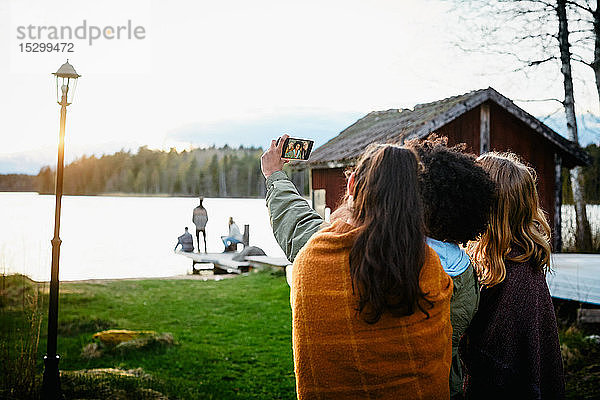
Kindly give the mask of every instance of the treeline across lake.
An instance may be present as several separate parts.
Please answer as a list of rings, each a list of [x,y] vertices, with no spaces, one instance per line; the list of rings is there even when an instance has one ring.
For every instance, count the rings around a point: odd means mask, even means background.
[[[37,177],[33,175],[21,174],[6,174],[4,175],[0,175],[0,192],[12,192],[10,191],[20,192],[37,191]]]
[[[207,197],[263,197],[265,192],[265,183],[260,168],[261,148],[249,147],[232,148],[228,146],[218,148],[214,147],[178,152],[174,149],[167,151],[151,150],[144,146],[139,148],[137,152],[121,151],[111,155],[81,157],[65,167],[64,193],[75,195],[89,195],[113,193],[164,195],[201,195]],[[55,169],[47,166],[41,169],[37,176],[18,174],[0,175],[0,191],[37,191],[41,193],[54,193]],[[592,160],[592,165],[583,168],[584,182],[584,197],[588,204],[600,204],[600,146],[592,144],[585,148]],[[308,171],[291,173],[287,171],[302,194],[308,194]],[[567,170],[563,170],[563,203],[572,205],[572,193]]]
[[[64,174],[64,193],[74,195],[88,195],[117,193],[154,195],[158,194],[192,196],[201,195],[207,197],[254,197],[265,196],[265,181],[260,169],[260,157],[264,151],[260,148],[250,147],[233,148],[226,146],[219,148],[214,147],[177,152],[174,148],[167,152],[140,147],[137,152],[123,151],[110,155],[82,157],[66,166]],[[40,193],[54,193],[55,168],[43,167],[37,176],[37,188]],[[305,187],[308,180],[303,175],[294,177],[301,188]]]

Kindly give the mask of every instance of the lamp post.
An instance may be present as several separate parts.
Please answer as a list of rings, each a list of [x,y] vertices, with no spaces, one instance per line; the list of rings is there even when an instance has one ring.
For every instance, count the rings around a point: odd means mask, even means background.
[[[49,301],[47,351],[44,360],[44,369],[42,391],[42,398],[47,399],[62,399],[63,397],[60,385],[60,379],[58,365],[60,357],[56,354],[57,348],[58,298],[59,294],[59,261],[61,240],[59,236],[60,228],[61,205],[63,186],[64,152],[64,145],[65,127],[67,106],[71,104],[73,100],[77,80],[80,76],[68,61],[55,72],[57,91],[57,102],[61,105],[60,126],[55,192],[55,218],[54,235],[52,241],[52,259]]]

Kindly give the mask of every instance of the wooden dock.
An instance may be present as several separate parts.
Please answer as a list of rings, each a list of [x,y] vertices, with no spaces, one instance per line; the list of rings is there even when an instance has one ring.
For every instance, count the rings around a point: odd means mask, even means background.
[[[264,256],[248,256],[245,261],[236,261],[232,258],[239,253],[234,252],[218,253],[206,253],[184,252],[179,250],[175,253],[184,256],[193,260],[193,268],[198,270],[209,269],[214,269],[214,273],[228,273],[239,274],[247,271],[251,268],[278,267],[284,268],[291,263],[285,258],[280,258]]]
[[[600,254],[560,253],[556,253],[551,255],[551,266],[554,272],[546,277],[547,281],[552,297],[600,305]]]
[[[262,268],[277,267],[285,269],[289,265],[291,264],[286,258],[282,257],[281,258],[265,256],[247,256],[246,259],[251,267],[260,269]]]
[[[558,253],[552,254],[551,262],[553,273],[547,275],[547,281],[552,297],[600,305],[600,254]],[[238,253],[231,252],[225,253],[190,253],[178,251],[176,253],[193,260],[193,268],[197,270],[208,269],[218,273],[240,274],[247,271],[251,268],[260,268],[272,267],[285,269],[290,263],[286,258],[262,256],[247,256],[244,261],[234,261],[233,257]]]
[[[178,250],[176,254],[182,255],[193,260],[193,269],[212,269],[209,264],[214,266],[215,273],[227,273],[240,274],[249,270],[250,264],[245,261],[241,262],[233,260],[233,258],[237,253],[232,252],[222,253],[205,253],[185,252]],[[197,264],[199,268],[196,268]]]

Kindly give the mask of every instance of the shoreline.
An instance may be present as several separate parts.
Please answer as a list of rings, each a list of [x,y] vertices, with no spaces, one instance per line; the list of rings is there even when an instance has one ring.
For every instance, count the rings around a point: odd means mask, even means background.
[[[248,275],[247,274],[210,274],[212,275],[195,274],[177,275],[162,277],[140,277],[118,278],[92,278],[76,280],[60,280],[60,285],[67,284],[78,284],[82,283],[97,284],[104,284],[113,282],[126,281],[157,280],[188,280],[211,281],[219,281],[225,279],[230,279],[239,276]],[[50,284],[49,280],[36,281],[26,275],[18,273],[12,274],[4,274],[1,276],[22,275],[26,277],[36,284]]]
[[[148,193],[137,193],[115,192],[109,193],[85,194],[63,194],[63,197],[117,197],[122,198],[126,197],[143,198],[193,198],[197,199],[200,195],[180,194],[156,193],[152,194]],[[0,190],[0,194],[22,194],[27,193],[36,194],[40,196],[54,196],[54,193],[33,191],[4,191]],[[265,196],[249,196],[245,197],[204,197],[205,200],[210,199],[224,199],[257,200],[264,200]],[[302,197],[308,201],[311,197],[308,195],[302,195]]]
[[[200,195],[192,194],[180,194],[158,193],[139,193],[117,192],[109,192],[107,193],[74,194],[63,194],[63,197],[67,196],[78,197],[139,197],[144,198],[144,197],[167,198],[198,198]],[[264,196],[232,197],[205,197],[205,199],[264,199]],[[41,196],[49,195],[54,196],[54,193],[48,192],[26,191],[9,191],[5,192],[0,192],[1,193],[36,193]]]
[[[209,275],[193,274],[188,274],[184,275],[179,275],[163,277],[152,277],[130,278],[106,278],[94,279],[72,280],[59,281],[62,284],[69,283],[74,284],[83,283],[98,284],[102,284],[120,281],[129,281],[152,280],[192,280],[207,281],[212,280],[217,281],[234,278],[243,275],[229,274],[213,274]],[[49,283],[49,281],[45,281],[45,283]]]

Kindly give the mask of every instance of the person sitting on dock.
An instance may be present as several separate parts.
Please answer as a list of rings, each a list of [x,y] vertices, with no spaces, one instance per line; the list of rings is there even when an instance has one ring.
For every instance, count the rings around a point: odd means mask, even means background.
[[[185,227],[185,233],[182,235],[178,237],[178,241],[174,250],[175,252],[180,244],[182,247],[182,251],[187,252],[194,252],[193,237],[188,231],[188,227]]]
[[[234,221],[232,217],[229,218],[229,236],[220,236],[223,242],[225,247],[225,251],[228,251],[233,244],[242,243],[243,237],[238,226]]]
[[[201,231],[203,236],[204,241],[204,245],[205,253],[207,253],[206,237],[206,233],[205,228],[208,221],[207,210],[203,206],[203,197],[199,197],[199,205],[193,211],[193,222],[196,228],[196,235],[198,250],[200,253],[200,246],[199,235]]]

